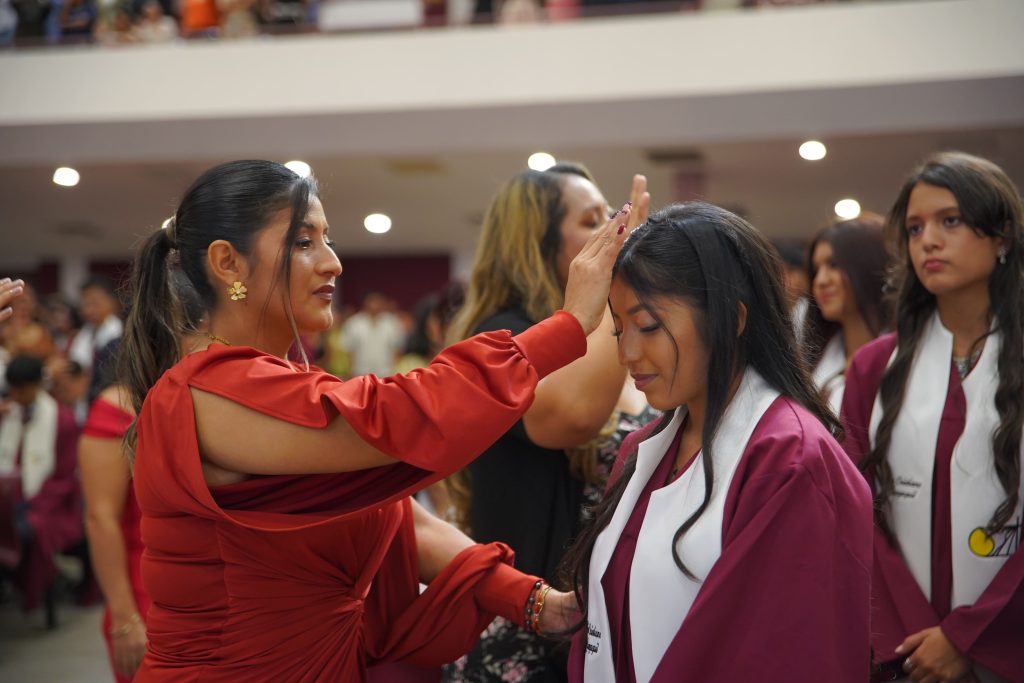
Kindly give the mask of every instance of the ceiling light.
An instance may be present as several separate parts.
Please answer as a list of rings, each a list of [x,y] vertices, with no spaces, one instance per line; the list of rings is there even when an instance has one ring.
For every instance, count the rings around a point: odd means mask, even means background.
[[[836,215],[841,218],[848,220],[853,219],[859,216],[861,212],[861,208],[860,203],[853,199],[848,198],[838,201],[835,205],[834,210]]]
[[[72,187],[77,185],[80,179],[80,175],[75,169],[68,167],[60,167],[55,170],[52,180],[55,184],[67,187]]]
[[[551,154],[544,152],[536,152],[528,157],[528,167],[533,170],[538,171],[543,171],[547,170],[556,164],[556,160]]]
[[[367,215],[364,221],[364,226],[366,230],[372,233],[379,234],[387,233],[392,228],[392,221],[388,215],[377,213]]]
[[[303,178],[309,177],[311,173],[311,168],[309,164],[300,160],[293,160],[285,163],[284,165],[298,175]]]
[[[809,140],[800,145],[799,150],[799,154],[803,159],[811,161],[821,160],[826,156],[827,150],[824,144],[815,140]]]

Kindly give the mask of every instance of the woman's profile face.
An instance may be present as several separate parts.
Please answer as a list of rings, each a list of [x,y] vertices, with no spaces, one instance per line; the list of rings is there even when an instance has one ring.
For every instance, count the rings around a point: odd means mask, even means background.
[[[564,288],[567,282],[570,262],[578,255],[593,231],[607,222],[609,211],[606,200],[594,184],[585,178],[571,174],[564,174],[562,182],[561,201],[565,211],[565,215],[560,226],[560,244],[556,259],[556,267],[560,285]]]
[[[656,409],[665,411],[687,404],[705,395],[709,352],[702,339],[696,323],[696,311],[681,298],[661,298],[654,302],[641,302],[632,288],[616,276],[611,285],[609,301],[618,341],[619,363],[626,367],[638,389],[644,393],[650,405]]]
[[[333,321],[332,303],[336,279],[343,271],[329,234],[329,228],[320,200],[311,198],[308,212],[290,248],[290,253],[282,253],[282,246],[291,218],[291,208],[281,209],[256,237],[253,254],[250,280],[244,283],[247,288],[247,302],[263,317],[261,324],[277,326],[281,329],[290,329],[286,306],[288,301],[299,333],[312,333],[329,329]],[[277,280],[282,255],[291,259],[290,292]]]
[[[815,275],[812,284],[812,293],[824,319],[832,322],[841,323],[849,315],[857,313],[848,278],[845,272],[838,267],[832,245],[822,239],[815,245],[812,255],[812,267]]]
[[[935,296],[986,289],[997,262],[997,253],[1004,240],[984,235],[965,223],[955,196],[949,189],[920,182],[910,192],[904,227],[908,253],[916,275],[924,287]]]

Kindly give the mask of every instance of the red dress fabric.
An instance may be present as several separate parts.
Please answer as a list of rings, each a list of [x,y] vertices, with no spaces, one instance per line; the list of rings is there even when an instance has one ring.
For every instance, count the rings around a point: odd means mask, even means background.
[[[865,482],[821,423],[793,400],[779,396],[767,410],[753,432],[732,479],[724,505],[721,556],[704,581],[691,608],[652,676],[651,683],[675,683],[692,675],[702,681],[780,683],[819,681],[862,683],[868,679],[870,662],[868,610],[872,520],[870,493]],[[573,641],[569,678],[574,683],[583,682],[586,632],[578,632]],[[627,458],[654,427],[632,433],[623,443],[619,459]],[[628,578],[628,568],[618,567],[614,575]],[[619,556],[615,560],[631,563],[632,557]],[[618,477],[624,467],[618,463],[613,471]]]
[[[872,586],[872,646],[876,661],[882,663],[896,659],[895,648],[909,635],[937,625],[954,645],[969,658],[1011,681],[1024,681],[1024,658],[1020,654],[1024,631],[1024,553],[1017,549],[975,603],[950,610],[953,573],[950,544],[951,526],[950,458],[966,422],[966,403],[959,378],[951,362],[951,375],[937,441],[933,505],[932,583],[935,595],[929,600],[911,573],[898,549],[891,545],[880,530],[875,529]],[[870,452],[869,427],[875,399],[886,367],[897,343],[895,334],[887,334],[862,347],[853,358],[848,373],[841,414],[847,431],[844,448],[857,464]]]
[[[537,380],[585,353],[585,337],[573,316],[560,313],[514,338],[507,332],[480,335],[446,350],[428,367],[394,378],[365,377],[344,382],[317,369],[302,373],[283,361],[250,348],[214,346],[186,357],[163,376],[147,397],[139,419],[134,485],[142,511],[142,577],[153,603],[146,621],[150,648],[135,681],[363,681],[369,664],[396,660],[429,668],[453,660],[469,649],[495,614],[519,620],[533,579],[511,570],[512,552],[502,544],[472,546],[456,556],[421,596],[418,591],[418,562],[408,494],[457,471],[515,423],[532,402]],[[322,428],[340,414],[366,442],[397,459],[394,464],[356,472],[306,476],[259,476],[235,485],[209,488],[203,478],[196,437],[190,387],[226,397],[259,412],[302,426]]]
[[[140,531],[141,512],[136,501],[133,487],[129,486],[122,515],[121,526],[125,547],[127,573],[139,614],[145,620],[149,607],[149,599],[142,585],[140,573],[140,561],[143,549]],[[83,430],[83,435],[95,438],[121,440],[133,420],[133,416],[101,398],[97,398],[92,405]],[[109,607],[104,612],[102,623],[102,631],[115,679],[119,683],[129,683],[132,679],[117,673],[113,657],[112,640],[109,633],[112,622]]]

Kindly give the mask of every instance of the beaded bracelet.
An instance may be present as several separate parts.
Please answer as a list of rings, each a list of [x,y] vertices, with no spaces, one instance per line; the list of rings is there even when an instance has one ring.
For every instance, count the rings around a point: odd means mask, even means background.
[[[139,613],[134,613],[129,622],[108,631],[109,635],[113,638],[123,637],[132,631],[142,621]]]
[[[536,592],[536,597],[528,601],[528,604],[531,608],[526,624],[528,628],[538,635],[542,635],[539,623],[540,617],[544,607],[546,598],[552,587],[547,584],[543,584]]]
[[[524,615],[524,626],[527,628],[531,628],[531,622],[533,613],[533,609],[536,599],[538,593],[544,584],[543,580],[539,580],[534,583],[527,600],[525,604]]]

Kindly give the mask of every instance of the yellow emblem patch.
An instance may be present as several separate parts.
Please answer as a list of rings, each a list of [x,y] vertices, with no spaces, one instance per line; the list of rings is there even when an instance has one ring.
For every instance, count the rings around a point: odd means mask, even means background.
[[[995,542],[993,538],[987,534],[984,528],[979,527],[972,531],[969,537],[968,542],[970,550],[976,555],[982,557],[990,557],[995,549]]]

